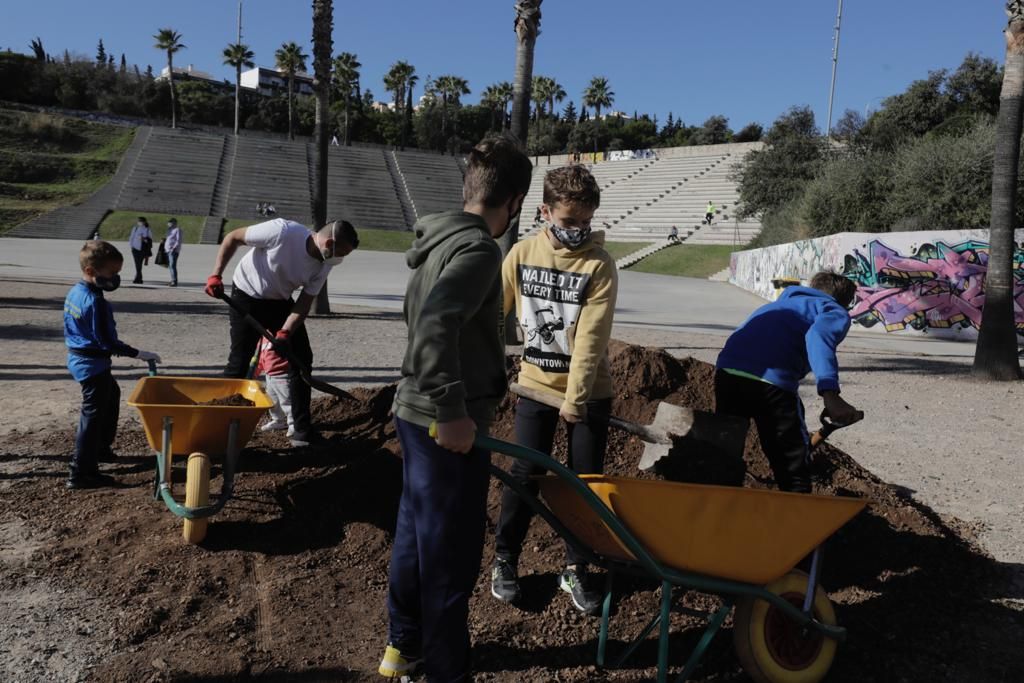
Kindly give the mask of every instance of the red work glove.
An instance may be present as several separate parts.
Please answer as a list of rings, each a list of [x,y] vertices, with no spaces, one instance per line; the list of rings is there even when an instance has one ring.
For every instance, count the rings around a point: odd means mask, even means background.
[[[217,275],[210,275],[207,280],[204,290],[207,295],[214,298],[219,298],[223,296],[224,292],[223,282],[221,276]]]
[[[265,374],[270,375],[279,375],[287,373],[289,369],[289,362],[286,355],[288,347],[288,342],[289,332],[286,330],[280,330],[276,333],[274,342],[268,344],[264,351],[261,361]]]

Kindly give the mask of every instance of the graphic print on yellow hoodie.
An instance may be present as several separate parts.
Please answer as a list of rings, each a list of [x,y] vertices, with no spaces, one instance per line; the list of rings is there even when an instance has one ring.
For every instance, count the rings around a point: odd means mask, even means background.
[[[563,398],[563,408],[574,415],[583,416],[586,401],[607,398],[613,395],[607,352],[616,302],[618,278],[614,261],[603,248],[606,233],[597,230],[577,249],[555,248],[546,228],[535,236],[514,245],[502,265],[504,309],[507,314],[514,308],[523,333],[524,345],[519,381],[524,386],[554,394]]]

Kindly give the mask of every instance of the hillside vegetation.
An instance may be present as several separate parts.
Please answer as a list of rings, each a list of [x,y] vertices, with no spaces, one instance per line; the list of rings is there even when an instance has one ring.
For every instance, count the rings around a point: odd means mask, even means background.
[[[57,207],[71,205],[83,200],[105,184],[116,171],[120,159],[133,139],[134,129],[90,122],[55,115],[0,109],[0,232]]]

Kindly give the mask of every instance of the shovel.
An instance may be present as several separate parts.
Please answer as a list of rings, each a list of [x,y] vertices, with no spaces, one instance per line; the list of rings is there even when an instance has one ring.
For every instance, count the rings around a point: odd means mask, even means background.
[[[831,434],[837,430],[851,425],[864,419],[864,415],[863,411],[856,411],[854,419],[846,423],[840,423],[833,421],[824,409],[820,415],[821,427],[810,436],[810,448],[812,452],[815,449],[828,438]]]
[[[357,399],[348,392],[323,381],[312,378],[310,371],[294,353],[290,348],[285,347],[284,354],[290,363],[297,368],[302,379],[312,388],[327,394],[341,398],[348,401],[357,401]],[[221,293],[217,298],[222,300],[238,313],[244,316],[245,320],[262,336],[275,345],[275,351],[278,347],[277,339],[250,314],[242,309],[225,294]]]
[[[639,464],[639,470],[652,471],[658,463],[667,457],[686,457],[683,451],[700,452],[702,456],[710,458],[727,458],[741,462],[747,431],[747,420],[731,416],[718,415],[659,401],[654,419],[650,425],[643,425],[611,416],[610,425],[637,436],[646,443]],[[511,383],[510,390],[517,395],[556,408],[561,407],[561,400],[553,395]]]

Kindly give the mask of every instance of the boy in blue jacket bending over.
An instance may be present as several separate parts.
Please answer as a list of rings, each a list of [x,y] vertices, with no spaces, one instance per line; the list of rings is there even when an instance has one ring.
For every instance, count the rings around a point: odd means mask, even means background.
[[[856,284],[839,274],[819,271],[811,280],[808,287],[793,286],[786,288],[778,300],[759,308],[729,337],[716,363],[715,386],[717,413],[753,418],[764,450],[781,490],[808,494],[811,490],[809,466],[809,438],[804,419],[804,407],[798,395],[798,383],[809,371],[813,372],[828,415],[836,422],[842,424],[855,421],[856,409],[840,397],[836,348],[843,341],[851,324],[847,309],[854,298]]]
[[[120,390],[111,373],[111,357],[115,355],[160,362],[160,358],[156,353],[138,350],[118,340],[112,309],[103,292],[111,292],[119,288],[124,256],[109,242],[94,240],[85,243],[79,255],[82,278],[68,293],[64,306],[64,338],[68,350],[67,365],[73,377],[81,385],[82,403],[74,453],[71,460],[69,477],[66,482],[67,489],[85,489],[112,485],[116,483],[112,478],[99,472],[98,462],[111,462],[115,457],[111,449],[116,435],[119,410]]]

